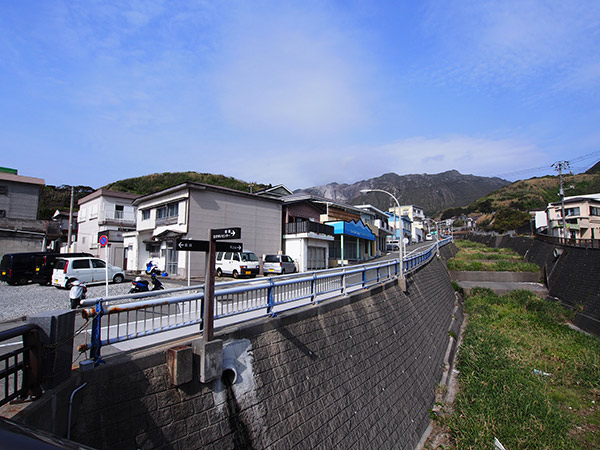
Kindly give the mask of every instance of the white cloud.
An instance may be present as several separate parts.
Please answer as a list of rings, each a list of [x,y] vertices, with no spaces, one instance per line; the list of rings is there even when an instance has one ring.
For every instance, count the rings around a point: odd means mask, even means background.
[[[368,118],[368,106],[365,100],[365,69],[370,62],[361,53],[360,44],[335,16],[306,8],[268,4],[267,8],[257,8],[254,2],[251,8],[238,10],[235,18],[229,18],[228,25],[224,27],[222,45],[215,69],[218,102],[225,118],[234,126],[258,132],[287,133],[297,137],[307,137],[338,133],[350,129]]]

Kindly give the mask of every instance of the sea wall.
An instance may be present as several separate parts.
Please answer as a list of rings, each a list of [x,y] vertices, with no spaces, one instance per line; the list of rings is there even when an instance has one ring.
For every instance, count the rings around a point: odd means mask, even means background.
[[[16,418],[39,428],[47,428],[51,416],[67,417],[66,392],[87,383],[74,397],[71,439],[101,449],[126,448],[152,449],[161,448],[183,449],[262,448],[278,449],[303,448],[367,448],[414,449],[428,427],[436,390],[450,354],[455,351],[455,340],[463,318],[461,305],[451,286],[450,278],[441,258],[435,257],[432,262],[408,277],[406,292],[395,282],[350,296],[216,331],[216,338],[221,339],[238,375],[230,389],[220,380],[204,384],[195,380],[177,387],[171,385],[164,346],[136,353],[107,358],[106,363],[90,371],[77,371],[58,396],[48,393]],[[64,435],[67,428],[64,424],[53,432]],[[445,257],[453,252],[445,249]]]

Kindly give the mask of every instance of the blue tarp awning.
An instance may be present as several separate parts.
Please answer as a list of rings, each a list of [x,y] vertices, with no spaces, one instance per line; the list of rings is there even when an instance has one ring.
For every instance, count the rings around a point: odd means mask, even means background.
[[[327,222],[327,225],[334,226],[334,235],[344,235],[356,237],[372,241],[376,238],[373,232],[360,220],[358,221],[347,221]]]

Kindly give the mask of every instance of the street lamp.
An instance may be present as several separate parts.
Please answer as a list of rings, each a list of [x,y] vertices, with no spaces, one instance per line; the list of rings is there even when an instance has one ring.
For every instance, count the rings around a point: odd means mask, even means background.
[[[401,227],[397,226],[396,218],[396,214],[394,212],[394,228],[398,230],[398,245],[399,267],[400,265],[399,273],[401,280],[403,277],[403,262],[402,245],[403,239]],[[376,192],[381,192],[386,194],[393,198],[397,206],[398,217],[400,220],[400,206],[399,202],[395,196],[389,192],[384,190],[376,189],[363,189],[359,192],[363,193]]]

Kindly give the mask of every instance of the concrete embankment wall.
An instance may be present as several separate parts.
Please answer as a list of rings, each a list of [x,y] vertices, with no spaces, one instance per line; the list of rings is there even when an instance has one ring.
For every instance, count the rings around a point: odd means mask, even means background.
[[[542,268],[545,283],[548,288],[550,296],[558,299],[564,304],[575,309],[577,313],[574,322],[580,328],[600,336],[600,249],[588,249],[555,244],[528,237],[513,237],[506,235],[498,236],[471,234],[466,238],[493,247],[505,247],[513,249],[521,255],[528,261],[538,264]]]
[[[178,387],[171,386],[165,356],[167,347],[107,359],[107,363],[91,371],[77,372],[56,397],[49,393],[24,411],[17,419],[47,429],[53,404],[60,412],[53,415],[67,418],[66,398],[78,385],[88,384],[74,395],[72,439],[97,448],[182,449],[262,448],[279,449],[384,448],[414,449],[429,424],[436,388],[443,374],[444,364],[462,322],[462,310],[453,290],[444,262],[437,258],[409,277],[406,294],[395,282],[341,299],[218,331],[216,335],[236,358],[237,380],[228,390],[220,380],[204,384],[193,381]],[[54,432],[65,434],[65,423]],[[445,256],[453,249],[444,249]]]

